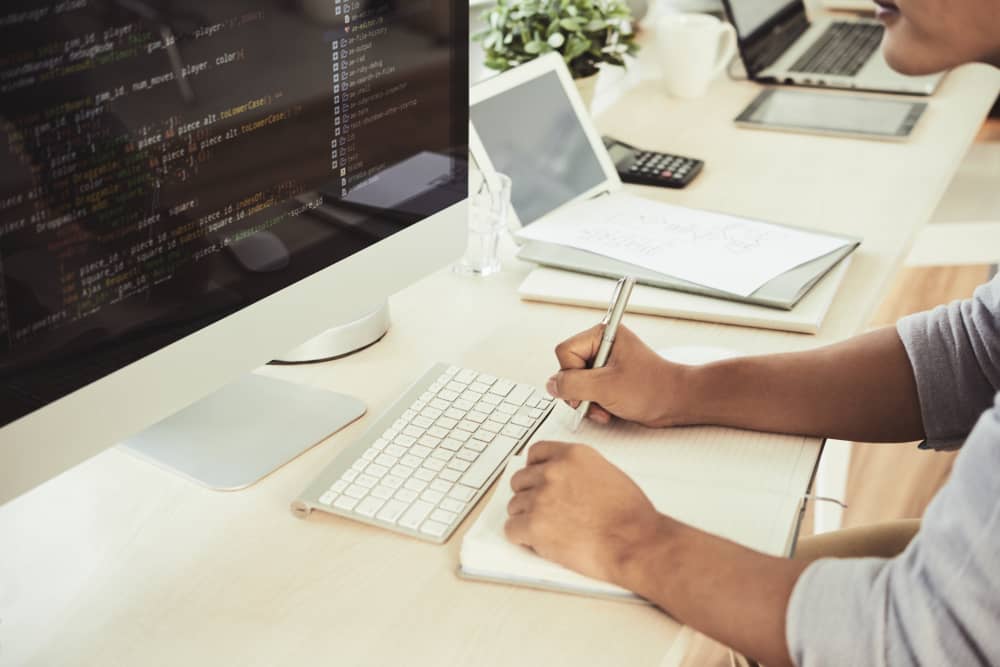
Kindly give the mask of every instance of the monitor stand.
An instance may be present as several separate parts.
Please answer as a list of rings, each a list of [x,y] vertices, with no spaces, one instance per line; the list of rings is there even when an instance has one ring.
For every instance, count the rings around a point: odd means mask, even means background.
[[[154,425],[125,442],[122,447],[133,454],[212,489],[232,491],[248,487],[364,414],[366,406],[356,398],[256,374],[249,374]]]

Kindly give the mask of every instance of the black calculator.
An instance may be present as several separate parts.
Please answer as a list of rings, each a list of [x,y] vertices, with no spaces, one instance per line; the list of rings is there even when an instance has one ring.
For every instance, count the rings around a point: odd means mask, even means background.
[[[692,181],[704,166],[704,162],[697,159],[668,154],[642,150],[610,137],[604,137],[603,140],[622,181],[629,183],[676,188],[682,188]]]

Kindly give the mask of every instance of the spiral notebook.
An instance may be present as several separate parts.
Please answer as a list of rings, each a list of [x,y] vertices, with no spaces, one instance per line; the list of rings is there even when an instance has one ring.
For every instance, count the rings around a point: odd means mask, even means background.
[[[581,575],[541,558],[528,549],[509,543],[504,534],[507,504],[511,498],[510,477],[525,464],[528,446],[539,439],[589,443],[636,481],[658,510],[689,524],[765,553],[784,556],[790,552],[800,517],[803,489],[792,488],[794,479],[802,479],[803,465],[811,469],[821,440],[793,435],[783,436],[719,427],[689,427],[656,430],[620,422],[605,427],[588,421],[575,434],[569,427],[572,411],[559,404],[522,453],[512,458],[487,505],[462,540],[458,574],[465,578],[602,597],[640,601],[633,593],[610,584]]]

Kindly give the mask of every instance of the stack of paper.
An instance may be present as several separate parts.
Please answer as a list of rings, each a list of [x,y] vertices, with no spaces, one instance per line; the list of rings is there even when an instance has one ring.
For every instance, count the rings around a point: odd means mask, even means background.
[[[517,235],[522,239],[562,245],[598,254],[740,297],[747,297],[779,275],[851,244],[847,239],[729,215],[673,206],[620,192],[566,208],[520,230]]]

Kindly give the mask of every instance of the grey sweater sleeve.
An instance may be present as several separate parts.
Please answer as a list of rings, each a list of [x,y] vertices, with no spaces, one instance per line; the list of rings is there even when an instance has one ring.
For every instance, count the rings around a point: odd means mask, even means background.
[[[959,444],[968,435],[948,482],[926,510],[920,531],[904,553],[895,559],[822,559],[808,566],[795,586],[787,610],[787,641],[793,661],[803,667],[838,665],[1000,665],[1000,501],[1000,396],[995,394],[1000,380],[1000,285],[996,280],[978,289],[973,298],[902,320],[898,328],[915,372],[925,430],[930,444],[937,447]]]
[[[960,446],[981,413],[990,406],[993,396],[1000,388],[1000,276],[976,289],[974,297],[901,319],[896,328],[911,360],[917,384],[922,417],[928,446],[937,449],[948,449]]]

